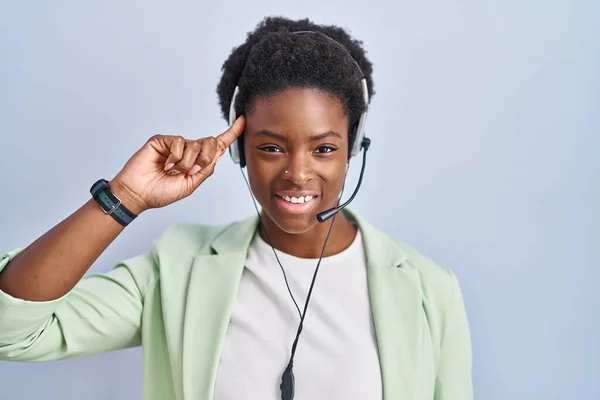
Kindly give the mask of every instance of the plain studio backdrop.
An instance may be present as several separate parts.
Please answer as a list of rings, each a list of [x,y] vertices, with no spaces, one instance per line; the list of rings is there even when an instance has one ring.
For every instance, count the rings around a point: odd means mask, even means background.
[[[600,247],[600,28],[600,3],[592,1],[452,1],[247,1],[223,2],[199,1],[170,2],[113,0],[100,2],[62,1],[4,1],[0,7],[0,252],[27,245],[87,201],[91,184],[100,178],[111,179],[135,151],[154,133],[176,133],[192,138],[218,134],[225,129],[215,91],[223,61],[265,15],[278,15],[340,25],[362,40],[374,65],[375,91],[367,127],[372,143],[363,186],[352,207],[382,230],[410,244],[445,267],[453,268],[462,284],[473,336],[475,398],[489,400],[544,399],[585,400],[600,399],[600,339],[598,251]],[[135,399],[141,396],[141,351],[135,348],[81,359],[40,364],[0,362],[0,399]],[[166,226],[179,220],[215,224],[251,216],[255,211],[239,169],[225,156],[213,176],[193,196],[167,208],[150,211],[132,224],[101,257],[91,271],[107,271],[119,260],[147,251]],[[358,157],[353,162],[347,187],[354,188],[360,165]]]

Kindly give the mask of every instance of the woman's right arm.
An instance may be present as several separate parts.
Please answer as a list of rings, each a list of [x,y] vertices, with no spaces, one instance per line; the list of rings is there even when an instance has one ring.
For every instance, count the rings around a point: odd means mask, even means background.
[[[123,228],[110,216],[104,213],[94,200],[90,200],[73,214],[42,236],[20,253],[0,275],[0,291],[23,300],[44,301],[57,299],[70,291],[102,253],[121,232]],[[213,173],[215,164],[226,148],[240,136],[243,130],[244,118],[240,117],[228,130],[215,138],[211,137],[194,140],[187,140],[179,136],[155,135],[139,151],[135,153],[109,185],[113,192],[132,213],[138,214],[150,208],[164,207],[190,195]]]
[[[122,226],[103,211],[92,198],[75,212],[16,255],[0,274],[0,291],[19,299],[40,302],[58,299],[73,289],[95,261],[123,230]],[[111,190],[129,210],[139,215],[143,210],[127,191],[111,183]]]
[[[109,350],[136,344],[143,305],[143,290],[149,287],[156,269],[155,261],[151,254],[139,256],[118,265],[107,274],[95,274],[82,278],[95,261],[123,230],[122,226],[103,211],[94,200],[89,200],[83,206],[23,250],[0,255],[0,359],[29,360],[41,360],[54,359]],[[109,184],[111,190],[129,210],[138,215],[148,209],[163,207],[189,196],[214,172],[214,166],[229,145],[239,137],[243,130],[244,120],[242,116],[228,130],[219,136],[193,140],[187,140],[177,136],[154,135],[129,161]],[[79,348],[83,341],[88,348]]]

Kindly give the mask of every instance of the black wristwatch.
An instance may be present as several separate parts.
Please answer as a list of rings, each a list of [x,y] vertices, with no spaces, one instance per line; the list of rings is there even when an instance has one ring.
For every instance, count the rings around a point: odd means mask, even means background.
[[[102,210],[107,214],[111,216],[124,227],[133,221],[138,216],[126,208],[118,197],[112,193],[108,185],[108,181],[104,179],[100,179],[91,187],[90,192],[95,201],[99,204]]]

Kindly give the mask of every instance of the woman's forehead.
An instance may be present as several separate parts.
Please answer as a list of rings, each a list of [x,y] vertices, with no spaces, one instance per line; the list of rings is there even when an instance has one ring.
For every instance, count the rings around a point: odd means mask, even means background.
[[[262,96],[255,98],[247,116],[247,130],[254,131],[262,130],[277,131],[283,130],[288,131],[293,127],[313,134],[329,131],[343,131],[348,129],[348,118],[345,111],[343,102],[339,97],[313,89],[288,89],[288,90],[267,96]]]

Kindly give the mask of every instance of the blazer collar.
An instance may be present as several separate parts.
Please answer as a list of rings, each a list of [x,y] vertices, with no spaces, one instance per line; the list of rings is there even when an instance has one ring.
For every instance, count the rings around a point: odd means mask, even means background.
[[[351,210],[347,210],[346,215],[350,220],[355,222],[361,231],[366,254],[367,266],[370,268],[380,268],[401,267],[405,265],[404,263],[408,258],[400,246],[391,238],[370,224],[358,214]]]
[[[210,245],[215,254],[223,254],[235,252],[247,252],[251,242],[257,230],[259,221],[258,217],[256,216],[230,224],[213,239]]]

